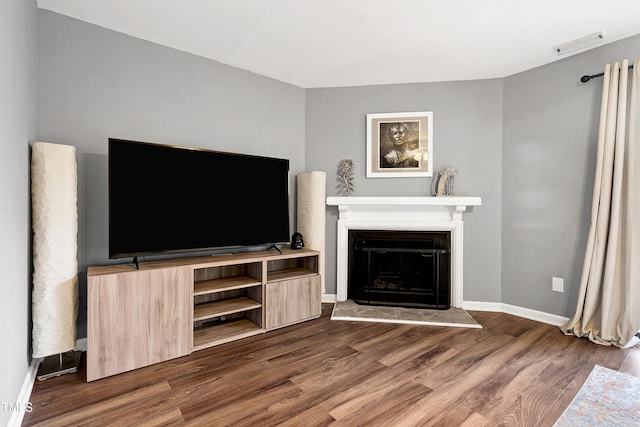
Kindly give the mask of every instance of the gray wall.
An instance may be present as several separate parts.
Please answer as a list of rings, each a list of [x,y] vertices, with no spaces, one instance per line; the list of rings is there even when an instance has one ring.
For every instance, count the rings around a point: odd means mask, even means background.
[[[327,172],[327,196],[335,195],[335,173],[338,160],[345,158],[353,159],[355,166],[355,196],[430,196],[431,178],[366,178],[365,141],[366,113],[433,111],[434,124],[433,137],[433,159],[435,171],[451,165],[457,169],[454,192],[459,196],[481,196],[483,205],[464,215],[465,229],[464,280],[464,300],[501,302],[501,222],[502,108],[503,92],[502,79],[476,81],[318,89],[307,90],[306,136],[307,150],[305,167],[309,170],[322,170]],[[327,208],[327,230],[326,287],[328,293],[336,293],[336,231],[337,207]]]
[[[502,302],[569,317],[574,311],[588,222],[601,80],[580,85],[578,79],[581,74],[599,72],[608,61],[637,56],[640,46],[639,36],[503,79],[473,81],[316,89],[306,90],[208,60],[150,43],[43,10],[39,12],[39,71],[37,140],[77,145],[79,166],[80,264],[82,272],[90,265],[107,263],[107,137],[117,137],[291,158],[292,190],[296,173],[305,170],[327,171],[327,195],[334,195],[336,162],[345,157],[356,161],[355,196],[386,195],[425,196],[429,194],[430,178],[365,178],[365,114],[408,111],[434,111],[434,169],[456,166],[455,191],[458,195],[481,196],[484,204],[465,214],[465,301]],[[327,207],[327,293],[335,292],[336,209]],[[551,276],[565,278],[565,294],[551,291]],[[82,300],[79,337],[85,336],[86,306]],[[86,283],[81,273],[83,298]]]
[[[365,174],[365,122],[367,113],[428,110],[434,112],[434,169],[452,165],[459,170],[454,182],[456,195],[481,196],[484,204],[465,216],[465,244],[464,297],[465,301],[500,302],[568,317],[574,314],[589,220],[602,78],[583,84],[578,81],[581,75],[602,72],[604,64],[627,58],[634,58],[640,53],[640,36],[635,36],[555,63],[497,80],[319,89],[307,89],[306,139],[307,143],[306,169],[327,171],[327,195],[335,195],[335,169],[339,159],[350,158],[356,162],[355,196],[392,195],[420,196],[428,194],[430,179],[366,179]],[[327,292],[335,292],[336,208],[327,208]],[[553,276],[564,278],[564,294],[550,290]]]
[[[15,403],[26,375],[30,361],[30,272],[31,268],[30,231],[29,144],[35,136],[35,122],[36,60],[37,11],[35,1],[15,0],[5,0],[0,3],[0,98],[0,193],[2,197],[2,207],[0,211],[0,291],[0,326],[2,330],[2,356],[0,366],[0,402]],[[6,425],[11,415],[11,411],[0,409],[0,425]]]
[[[147,42],[47,11],[39,10],[39,74],[37,138],[44,141],[75,145],[78,152],[79,184],[79,264],[81,271],[81,302],[78,337],[86,336],[86,271],[87,266],[108,264],[108,221],[107,138],[112,137],[286,158],[290,159],[291,189],[295,188],[295,174],[304,170],[305,155],[304,110],[305,94],[303,89],[199,57]],[[145,183],[136,183],[143,192]],[[219,183],[211,183],[213,192]]]
[[[640,36],[635,36],[552,64],[504,78],[504,133],[502,163],[503,167],[503,193],[502,228],[503,232],[502,285],[503,302],[568,317],[572,316],[575,310],[587,234],[589,227],[602,82],[602,77],[583,84],[579,80],[583,74],[595,74],[604,71],[604,65],[627,58],[631,60],[640,54]],[[565,292],[561,294],[551,291],[552,276],[564,278]]]

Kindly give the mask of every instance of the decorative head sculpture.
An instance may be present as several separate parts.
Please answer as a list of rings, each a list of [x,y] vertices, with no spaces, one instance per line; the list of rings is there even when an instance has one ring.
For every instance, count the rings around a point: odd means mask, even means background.
[[[291,242],[291,249],[300,249],[304,247],[304,243],[302,235],[298,232],[296,232],[292,235]]]

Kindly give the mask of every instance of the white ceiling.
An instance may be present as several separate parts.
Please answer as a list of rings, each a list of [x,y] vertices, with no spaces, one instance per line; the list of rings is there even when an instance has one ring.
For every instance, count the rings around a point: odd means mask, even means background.
[[[601,30],[605,37],[599,44],[580,50],[576,53],[640,33],[640,0],[350,0],[36,0],[39,7],[146,40],[198,55],[305,88],[500,78],[564,58],[574,53],[558,55],[552,47]]]

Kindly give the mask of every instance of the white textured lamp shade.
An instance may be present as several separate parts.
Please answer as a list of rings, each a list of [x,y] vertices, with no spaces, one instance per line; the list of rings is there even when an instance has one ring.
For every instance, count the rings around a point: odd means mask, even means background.
[[[34,142],[32,148],[31,172],[32,225],[33,231],[33,282],[32,309],[33,329],[32,334],[33,358],[39,358],[61,353],[71,350],[75,347],[76,331],[76,323],[78,312],[77,213],[77,176],[76,149],[72,146],[39,142]]]
[[[322,290],[325,293],[325,216],[326,204],[325,200],[326,192],[326,173],[322,171],[311,171],[297,174],[297,231],[302,234],[305,247],[316,250],[320,252],[319,261],[319,272],[321,276]]]

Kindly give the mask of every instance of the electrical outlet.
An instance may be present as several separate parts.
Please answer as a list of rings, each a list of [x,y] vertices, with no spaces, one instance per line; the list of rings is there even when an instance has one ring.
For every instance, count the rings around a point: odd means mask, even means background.
[[[552,290],[558,292],[563,292],[563,288],[564,282],[563,278],[553,277],[552,278]]]

